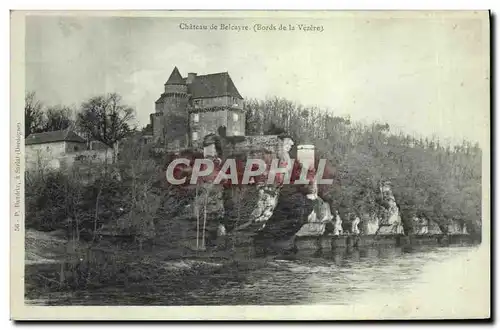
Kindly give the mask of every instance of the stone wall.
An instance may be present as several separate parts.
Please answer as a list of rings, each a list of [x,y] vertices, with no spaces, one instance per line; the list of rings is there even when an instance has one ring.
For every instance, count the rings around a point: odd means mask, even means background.
[[[67,141],[65,144],[65,153],[71,153],[85,151],[87,148],[86,143],[82,143],[78,142]]]
[[[244,155],[248,158],[257,158],[264,159],[265,156],[279,156],[283,151],[283,141],[276,135],[259,135],[255,136],[249,136],[235,137],[227,139],[223,139],[222,145],[224,157],[231,157],[231,155]]]
[[[244,136],[246,132],[245,127],[245,114],[243,111],[235,110],[228,110],[227,113],[227,119],[226,123],[227,123],[226,127],[227,129],[226,134],[227,136],[231,136],[235,135],[238,136]]]
[[[184,148],[188,146],[189,117],[187,109],[189,99],[187,94],[183,93],[175,93],[173,94],[168,94],[156,103],[156,113],[162,113],[162,115],[158,116],[158,120],[155,115],[152,121],[154,138],[157,141],[165,142],[180,148]]]
[[[228,110],[222,110],[220,111],[200,112],[195,114],[191,113],[189,116],[191,130],[191,134],[190,139],[193,146],[198,147],[202,145],[204,137],[209,134],[216,134],[219,127],[223,126],[228,127]],[[198,122],[195,122],[194,117],[198,115]],[[196,132],[196,141],[194,138],[194,132]]]
[[[229,96],[220,96],[222,97],[202,98],[192,99],[191,103],[194,108],[200,108],[216,106],[235,106],[242,107],[243,105],[243,100]]]
[[[61,158],[66,152],[66,141],[61,141],[59,142],[55,142],[42,144],[26,145],[25,150],[26,169],[30,170],[38,168],[57,168],[58,163],[57,165],[52,160]]]
[[[113,149],[111,148],[100,150],[83,150],[87,146],[83,143],[71,142],[55,142],[55,143],[32,145],[27,145],[25,151],[26,171],[45,170],[65,170],[73,167],[76,163],[97,164],[101,164],[105,162],[111,163],[113,158]],[[78,150],[74,151],[76,146]]]
[[[154,142],[158,142],[162,139],[163,129],[163,123],[162,121],[163,113],[159,112],[155,112],[157,113],[150,114],[150,121],[153,131],[153,140]]]

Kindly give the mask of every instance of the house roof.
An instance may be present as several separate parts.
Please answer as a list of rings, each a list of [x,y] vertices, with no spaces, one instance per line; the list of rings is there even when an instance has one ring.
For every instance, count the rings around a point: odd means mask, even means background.
[[[230,96],[238,98],[243,99],[233,82],[228,72],[223,72],[219,73],[196,76],[193,82],[188,85],[188,91],[191,95],[192,98],[204,98],[211,97]]]
[[[216,73],[204,75],[196,75],[192,83],[188,84],[187,83],[188,91],[192,98],[207,98],[225,96],[230,96],[243,99],[233,82],[228,72],[219,72],[221,73]],[[176,66],[165,84],[166,85],[186,85],[187,78],[182,77]],[[165,94],[164,94],[155,102],[159,102],[164,98]]]
[[[72,142],[84,143],[86,142],[83,138],[79,136],[74,132],[70,130],[60,130],[58,131],[52,131],[48,132],[36,133],[31,134],[26,138],[25,143],[27,145],[42,144],[46,143],[61,142],[61,141]]]
[[[182,77],[177,67],[174,67],[174,68],[170,76],[165,84],[166,85],[183,85],[185,84],[185,80]]]

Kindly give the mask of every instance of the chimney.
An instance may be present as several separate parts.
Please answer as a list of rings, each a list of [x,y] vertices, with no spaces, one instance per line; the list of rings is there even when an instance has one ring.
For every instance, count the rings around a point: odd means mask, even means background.
[[[313,168],[315,164],[314,165],[315,155],[315,149],[314,145],[298,145],[297,148],[297,159],[302,166],[309,168]]]
[[[297,145],[297,159],[302,166],[309,169],[314,169],[315,163],[315,145]],[[309,189],[308,198],[313,198],[313,199],[317,197],[318,189],[316,177],[314,177],[310,183]]]
[[[186,84],[191,84],[195,79],[197,75],[197,73],[193,73],[192,72],[188,73],[188,78],[187,76]]]

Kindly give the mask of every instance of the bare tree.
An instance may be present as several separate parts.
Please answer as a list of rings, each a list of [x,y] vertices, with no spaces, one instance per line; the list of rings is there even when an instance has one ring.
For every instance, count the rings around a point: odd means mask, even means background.
[[[42,104],[39,100],[36,99],[36,92],[27,92],[25,96],[25,137],[33,133],[40,132],[42,128],[43,117]]]
[[[78,115],[77,121],[78,125],[86,135],[107,145],[114,148],[114,157],[116,160],[117,148],[117,143],[131,132],[130,121],[134,119],[134,110],[129,106],[122,104],[121,96],[115,93],[106,95],[93,97],[82,104],[81,111]]]
[[[144,242],[151,242],[155,236],[155,216],[160,206],[160,197],[158,191],[154,186],[157,179],[157,170],[155,162],[149,157],[150,151],[149,147],[141,145],[137,139],[131,138],[126,141],[123,146],[124,161],[117,162],[117,165],[123,175],[123,182],[126,192],[122,197],[126,208],[124,216],[126,218],[134,233],[136,242],[139,243],[139,249],[142,249]]]
[[[58,106],[49,107],[46,111],[42,126],[43,131],[54,131],[66,129],[73,126],[73,121],[71,118],[71,109],[66,106],[62,106],[58,105]]]

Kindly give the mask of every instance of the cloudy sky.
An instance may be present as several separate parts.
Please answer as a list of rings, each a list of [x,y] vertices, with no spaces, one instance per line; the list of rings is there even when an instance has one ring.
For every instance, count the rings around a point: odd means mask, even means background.
[[[154,112],[154,102],[163,91],[163,85],[175,65],[185,76],[189,71],[201,74],[228,71],[240,92],[246,98],[284,97],[308,105],[315,105],[326,108],[338,115],[350,115],[352,119],[370,122],[374,120],[386,122],[408,133],[438,137],[443,140],[459,141],[464,138],[482,143],[488,138],[489,108],[489,64],[487,27],[481,15],[430,15],[389,17],[373,13],[338,15],[327,19],[287,18],[216,18],[31,16],[26,19],[26,88],[35,92],[46,105],[64,104],[76,106],[90,96],[110,92],[119,92],[128,104],[135,108],[138,124],[142,126],[148,123],[150,113]],[[227,23],[248,26],[251,31],[182,30],[180,23],[204,25]],[[253,24],[295,25],[295,31],[253,32]],[[297,24],[322,26],[323,32],[300,31]]]

